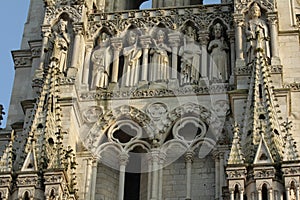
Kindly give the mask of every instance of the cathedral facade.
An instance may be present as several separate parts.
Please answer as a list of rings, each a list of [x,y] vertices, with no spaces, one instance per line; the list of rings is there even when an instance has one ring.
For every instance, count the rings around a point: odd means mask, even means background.
[[[152,0],[152,9],[139,9],[144,0],[31,0],[20,49],[12,52],[15,68],[15,77],[6,128],[0,130],[0,200],[197,200],[300,200],[300,160],[298,151],[300,147],[300,60],[300,0],[223,0],[219,4],[204,5],[202,0]]]

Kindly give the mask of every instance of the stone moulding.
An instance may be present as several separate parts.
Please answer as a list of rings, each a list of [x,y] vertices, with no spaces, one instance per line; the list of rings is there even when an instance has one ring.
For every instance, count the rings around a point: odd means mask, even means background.
[[[300,82],[296,82],[292,83],[288,83],[284,84],[284,88],[290,88],[292,92],[293,91],[296,92],[300,92]]]
[[[140,90],[133,90],[135,89],[124,91],[120,90],[114,91],[99,91],[87,92],[83,92],[79,94],[79,98],[81,101],[96,100],[100,100],[123,99],[129,99],[127,98],[134,99],[142,98],[163,97],[188,96],[191,95],[201,95],[218,94],[227,93],[231,88],[229,84],[225,84],[221,83],[223,84],[213,84],[209,86],[200,86],[186,87],[182,87],[174,89],[170,89]]]

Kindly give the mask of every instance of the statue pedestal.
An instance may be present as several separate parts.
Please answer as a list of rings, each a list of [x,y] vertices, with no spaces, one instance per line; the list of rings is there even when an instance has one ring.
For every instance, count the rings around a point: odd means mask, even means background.
[[[76,76],[78,69],[73,67],[70,67],[67,72],[67,77],[76,77]]]
[[[207,77],[201,77],[198,84],[200,86],[208,86],[209,85],[209,81]]]
[[[148,87],[148,81],[142,80],[143,81],[139,81],[138,86],[138,88],[144,88]]]
[[[119,89],[119,84],[117,83],[109,83],[108,90],[111,91],[119,90],[120,88]]]
[[[179,88],[179,84],[178,79],[170,79],[168,83],[168,88],[170,89],[174,89]]]

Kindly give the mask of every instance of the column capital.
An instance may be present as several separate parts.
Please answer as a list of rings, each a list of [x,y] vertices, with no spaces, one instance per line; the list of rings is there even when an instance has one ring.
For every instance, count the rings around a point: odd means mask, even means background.
[[[179,33],[170,33],[169,35],[168,33],[169,42],[171,47],[178,47],[180,43],[181,39],[181,34]]]
[[[140,37],[140,42],[142,46],[142,48],[146,49],[149,48],[151,43],[152,43],[151,38],[150,36],[146,36],[144,35]]]
[[[270,23],[268,24],[275,25],[276,25],[278,21],[278,17],[277,12],[271,12],[267,13],[267,21]]]
[[[187,151],[185,155],[185,161],[188,162],[193,162],[194,154],[194,152],[192,151]]]
[[[234,21],[234,23],[238,26],[242,26],[244,23],[244,18],[243,14],[235,14],[233,15]]]
[[[43,37],[50,37],[51,31],[51,26],[49,25],[43,25],[42,27],[42,31]]]
[[[86,49],[92,49],[94,46],[93,41],[90,41],[86,42],[85,47],[86,45]]]
[[[129,157],[127,153],[122,153],[119,155],[119,159],[120,165],[126,165],[129,159]]]
[[[112,38],[110,40],[113,47],[116,51],[120,51],[122,49],[123,45],[122,38],[116,37]]]
[[[200,44],[203,45],[207,45],[209,41],[209,32],[205,31],[201,31],[198,38],[199,38]]]
[[[73,32],[74,31],[76,35],[82,35],[84,31],[84,29],[83,24],[79,23],[78,24],[74,24],[73,28]]]

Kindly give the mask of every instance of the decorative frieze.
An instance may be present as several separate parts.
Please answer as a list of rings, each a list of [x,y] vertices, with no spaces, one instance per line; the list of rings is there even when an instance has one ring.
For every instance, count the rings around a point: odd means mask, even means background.
[[[293,91],[300,91],[300,83],[299,82],[296,82],[292,83],[288,83],[284,84],[284,88],[290,88],[292,92]]]
[[[164,97],[184,96],[195,95],[199,95],[220,94],[225,93],[229,90],[231,90],[230,86],[227,84],[220,83],[222,84],[215,84],[208,86],[197,86],[183,87],[172,89],[140,89],[134,90],[134,88],[131,90],[115,90],[117,91],[102,90],[91,92],[84,92],[79,95],[80,99],[81,100],[85,101],[94,100],[98,100],[121,99],[128,99],[128,98],[132,99],[141,98]]]

